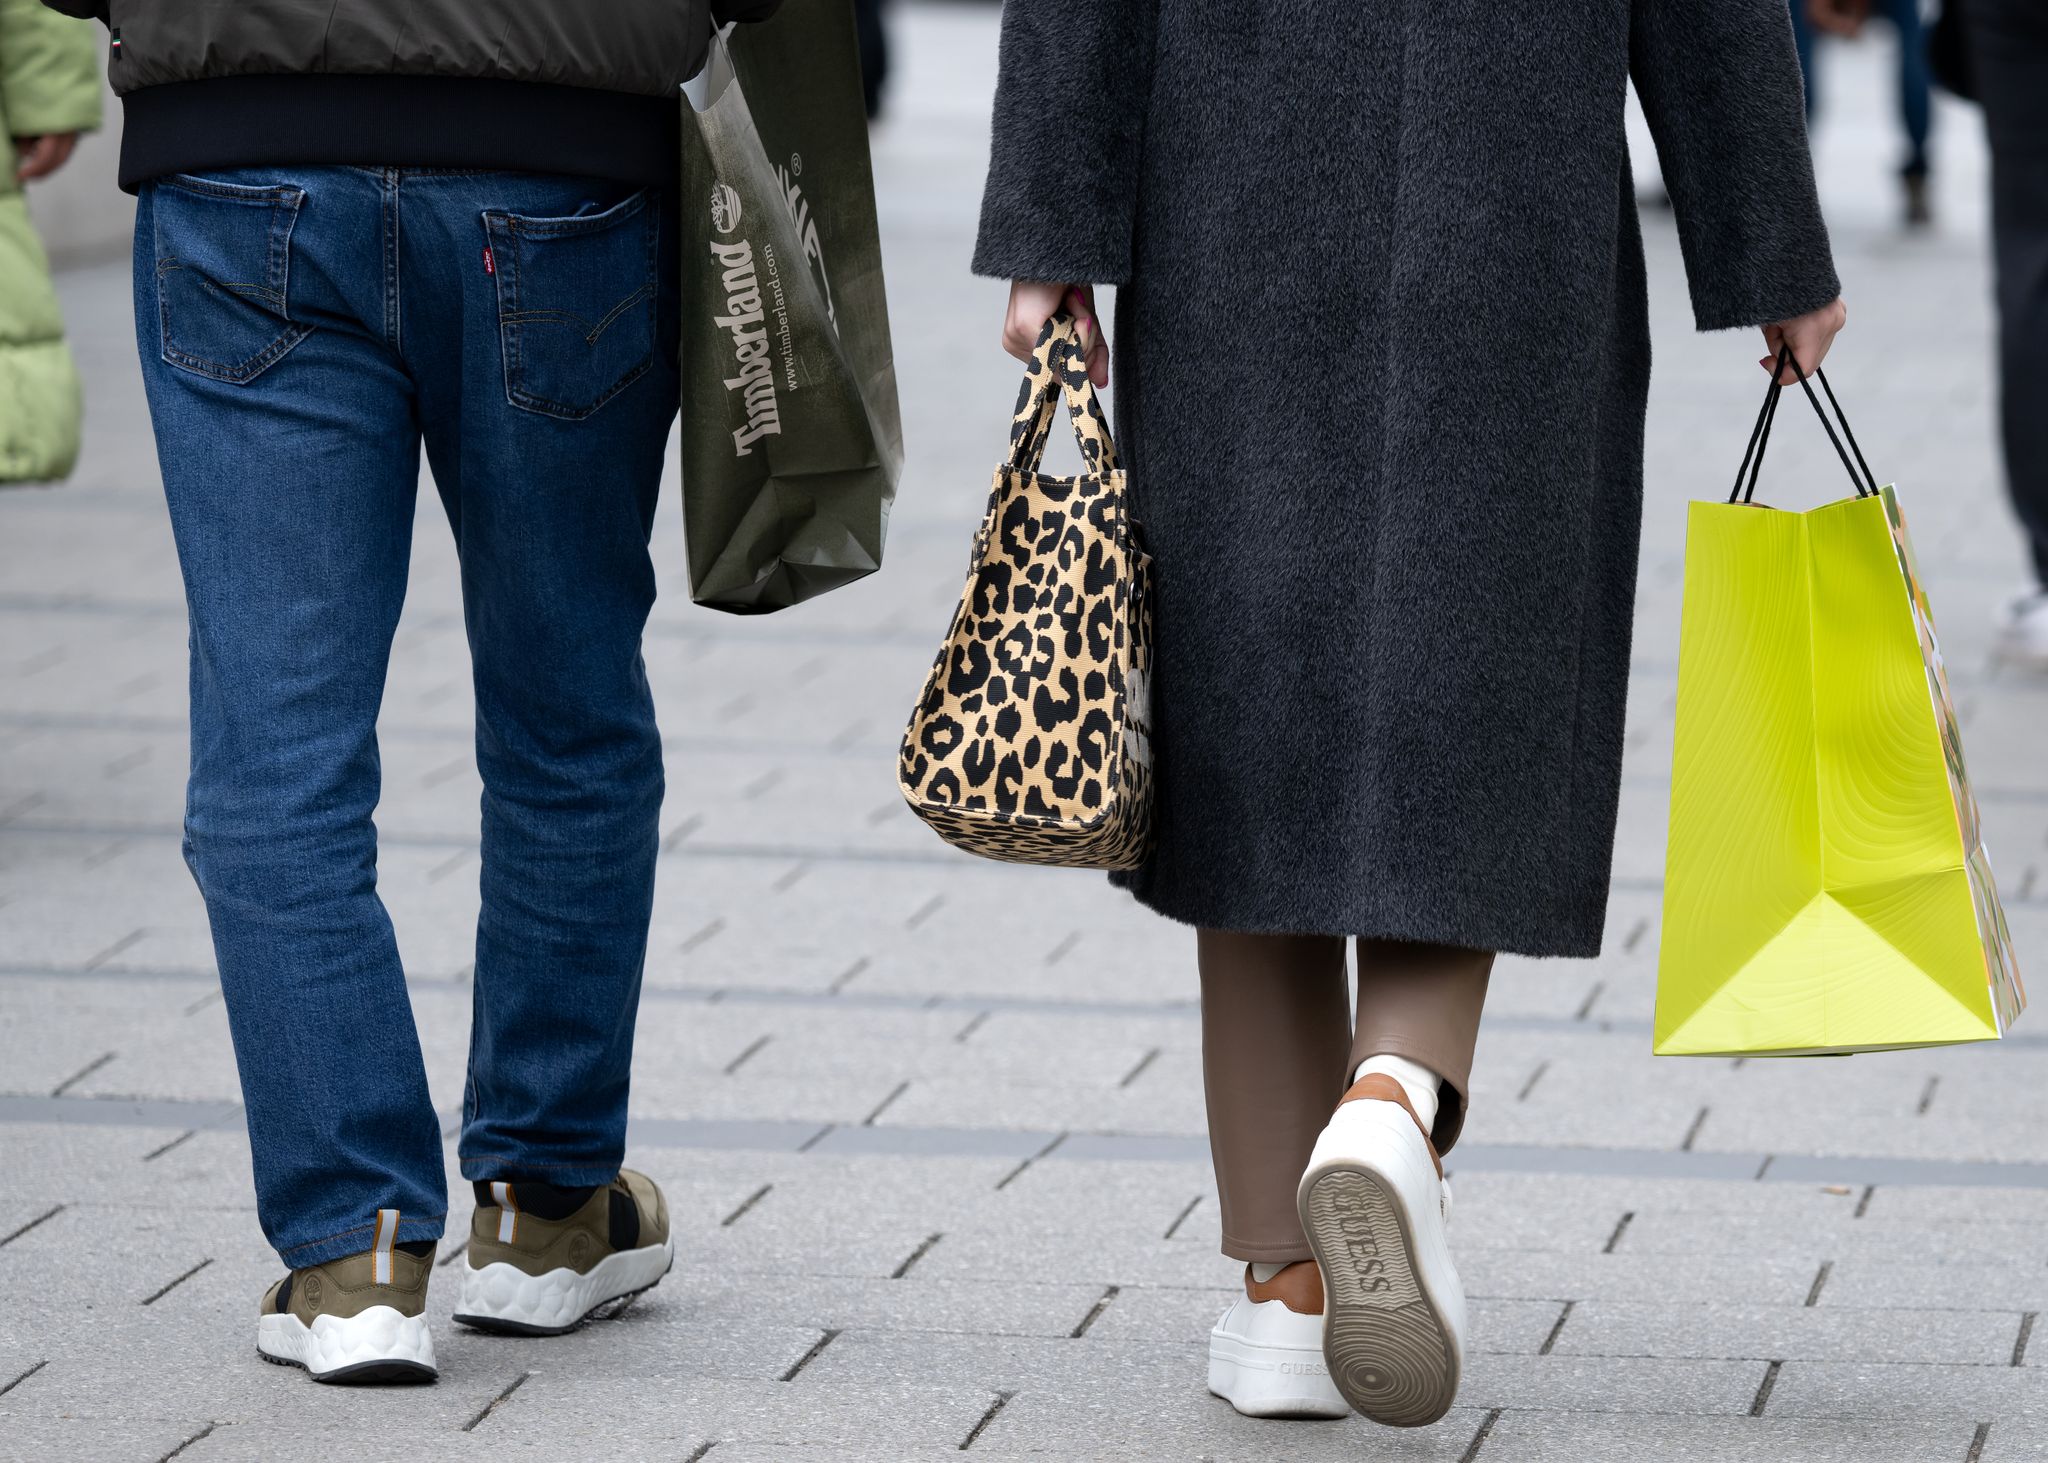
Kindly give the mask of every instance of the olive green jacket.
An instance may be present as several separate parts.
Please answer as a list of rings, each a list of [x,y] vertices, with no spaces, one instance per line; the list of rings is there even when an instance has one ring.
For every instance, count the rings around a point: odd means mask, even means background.
[[[100,121],[99,33],[97,28],[46,9],[36,0],[0,0],[0,484],[58,480],[70,473],[78,452],[81,408],[79,381],[62,335],[62,324],[44,252],[32,226],[16,172],[14,138],[92,129]]]

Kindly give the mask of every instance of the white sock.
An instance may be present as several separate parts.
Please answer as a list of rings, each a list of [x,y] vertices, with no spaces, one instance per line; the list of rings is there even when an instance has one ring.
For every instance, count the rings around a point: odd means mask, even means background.
[[[1425,1132],[1432,1131],[1438,1110],[1440,1077],[1421,1063],[1393,1054],[1377,1054],[1362,1061],[1354,1072],[1353,1083],[1369,1074],[1390,1076],[1399,1082]]]
[[[1267,1284],[1292,1262],[1251,1262],[1250,1269],[1254,1281],[1259,1284]]]

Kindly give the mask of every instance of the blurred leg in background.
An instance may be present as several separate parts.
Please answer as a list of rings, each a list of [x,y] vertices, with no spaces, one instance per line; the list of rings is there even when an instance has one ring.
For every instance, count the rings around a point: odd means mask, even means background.
[[[1789,0],[1795,41],[1806,92],[1806,109],[1809,126],[1815,117],[1818,97],[1816,37],[1823,34],[1849,39],[1858,37],[1873,10],[1883,14],[1895,27],[1899,45],[1898,108],[1907,143],[1907,155],[1900,171],[1907,226],[1923,226],[1933,221],[1929,185],[1932,80],[1926,31],[1920,11],[1920,0]]]
[[[2035,584],[2009,608],[2003,649],[2014,658],[2048,670],[2048,240],[2048,9],[2035,0],[1969,0],[1966,14],[1972,68],[1992,153],[1992,217],[1998,327],[2003,448],[2013,504],[2028,537]]]
[[[1899,45],[1899,106],[1909,148],[1902,169],[1907,224],[1916,226],[1931,223],[1932,215],[1928,184],[1932,86],[1926,35],[1918,0],[1885,0],[1885,9],[1897,29]]]
[[[1789,6],[1795,40],[1796,50],[1804,87],[1806,116],[1810,125],[1815,115],[1817,98],[1817,74],[1815,64],[1815,28],[1809,16],[1808,0],[1790,0]]]
[[[879,116],[889,68],[888,39],[884,13],[886,0],[855,0],[856,27],[861,59],[866,111],[871,120]]]

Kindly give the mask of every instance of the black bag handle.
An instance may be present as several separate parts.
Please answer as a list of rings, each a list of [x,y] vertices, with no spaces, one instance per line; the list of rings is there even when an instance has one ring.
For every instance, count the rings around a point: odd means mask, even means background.
[[[1878,486],[1823,371],[1815,372],[1841,430],[1839,437],[1809,378],[1787,346],[1781,347],[1763,405],[1759,413],[1727,502],[1750,504],[1760,475],[1763,457],[1783,389],[1780,377],[1789,363],[1850,477],[1859,498],[1878,494]]]

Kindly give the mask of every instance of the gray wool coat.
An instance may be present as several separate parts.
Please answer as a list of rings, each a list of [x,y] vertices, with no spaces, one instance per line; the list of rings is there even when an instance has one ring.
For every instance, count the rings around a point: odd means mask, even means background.
[[[1343,933],[1545,955],[1594,955],[1601,945],[1616,816],[1640,522],[1649,349],[1644,265],[1624,134],[1624,93],[1635,82],[1674,202],[1697,326],[1715,330],[1789,318],[1839,294],[1813,181],[1786,0],[1006,0],[992,158],[973,267],[986,276],[1116,283],[1115,421],[1156,568],[1155,752],[1159,794],[1157,855],[1124,882],[1153,909],[1196,925],[1249,931]]]

